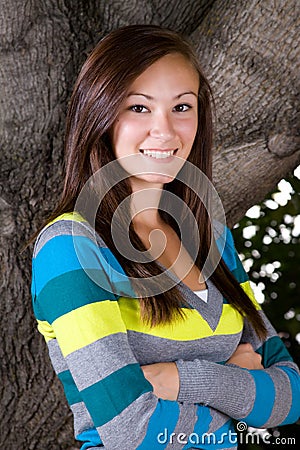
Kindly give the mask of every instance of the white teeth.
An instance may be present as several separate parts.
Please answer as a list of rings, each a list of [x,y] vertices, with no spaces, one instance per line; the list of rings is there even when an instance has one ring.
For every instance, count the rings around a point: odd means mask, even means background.
[[[159,159],[163,159],[171,156],[174,154],[175,150],[167,151],[161,152],[163,151],[149,150],[142,150],[142,151],[144,155],[153,157]]]

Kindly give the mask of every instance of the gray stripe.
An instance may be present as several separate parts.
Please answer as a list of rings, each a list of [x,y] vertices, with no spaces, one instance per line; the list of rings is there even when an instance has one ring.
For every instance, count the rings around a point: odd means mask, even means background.
[[[292,395],[290,383],[288,375],[283,371],[279,368],[272,367],[272,368],[266,370],[266,371],[272,379],[275,389],[275,401],[273,409],[271,415],[267,421],[262,427],[263,428],[278,426],[278,424],[282,423],[287,416],[290,410],[292,403]]]
[[[125,366],[136,363],[134,356],[132,355],[128,346],[127,337],[125,333],[118,333],[107,336],[80,349],[75,351],[66,357],[67,364],[72,368],[72,375],[79,390],[80,391],[92,385]]]
[[[109,450],[131,449],[135,449],[142,443],[147,431],[149,420],[157,405],[158,399],[153,394],[148,392],[141,396],[122,411],[119,415],[115,417],[109,422],[97,429],[103,441]],[[130,448],[128,445],[130,442]]]
[[[254,349],[255,350],[256,350],[261,347],[263,343],[259,338],[255,332],[252,325],[250,324],[248,319],[246,317],[244,320],[244,329],[242,338],[241,343],[251,343]],[[259,310],[259,314],[262,318],[264,322],[265,326],[267,330],[267,337],[264,343],[266,343],[268,339],[278,335],[274,328],[266,317],[263,311]]]
[[[70,406],[74,416],[74,432],[75,436],[82,433],[84,431],[94,428],[94,424],[88,411],[84,403],[82,402],[71,405]]]
[[[95,235],[95,232],[91,226],[86,222],[77,222],[73,220],[67,219],[61,219],[46,227],[42,230],[38,236],[34,248],[33,256],[36,257],[39,252],[44,245],[53,238],[62,235],[85,236],[94,241],[96,245],[100,245],[102,247],[106,247],[104,241],[97,235]]]
[[[52,339],[48,342],[48,346],[49,354],[50,358],[55,371],[58,375],[59,374],[69,369],[66,362],[62,354],[61,350],[57,341],[57,339]]]
[[[230,418],[226,415],[216,410],[211,408],[211,411],[210,411],[212,418],[208,431],[208,433],[212,433],[216,431],[224,425],[229,419]]]
[[[192,404],[179,404],[180,414],[176,426],[174,430],[175,436],[170,436],[166,450],[177,450],[182,449],[184,445],[186,445],[189,441],[189,437],[193,432],[197,418],[197,406]]]
[[[230,447],[227,448],[223,448],[222,446],[222,450],[235,450],[238,448],[235,446],[233,447],[228,448]],[[196,448],[195,450],[197,450]]]
[[[273,367],[280,366],[288,367],[294,370],[295,370],[299,375],[300,371],[297,365],[292,361],[281,361],[283,362],[278,362],[273,365]]]
[[[259,314],[262,318],[264,323],[267,330],[267,339],[276,336],[278,336],[278,334],[271,323],[270,322],[265,314],[263,310],[259,310],[258,312]]]
[[[220,362],[228,360],[236,348],[240,341],[241,333],[229,335],[211,336],[195,340],[181,341],[158,337],[147,334],[134,331],[128,330],[128,341],[136,358],[141,365],[163,362],[175,361],[179,359],[189,360],[200,359],[204,359],[209,361]]]

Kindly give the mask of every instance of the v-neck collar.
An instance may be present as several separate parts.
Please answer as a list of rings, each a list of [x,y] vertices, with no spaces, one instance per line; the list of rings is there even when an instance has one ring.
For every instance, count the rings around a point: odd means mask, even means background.
[[[157,264],[167,273],[169,277],[173,279],[178,287],[183,296],[191,307],[198,311],[199,313],[208,324],[212,331],[215,331],[219,323],[221,316],[223,308],[223,296],[213,283],[208,278],[206,281],[208,292],[207,302],[205,302],[198,297],[197,294],[178,278],[174,273],[169,270],[159,262],[157,260]],[[111,256],[117,263],[120,269],[124,272],[124,276],[127,277],[127,275],[115,256],[110,249]],[[99,239],[102,245],[104,244],[106,248],[108,248],[105,244],[102,238],[99,235]]]
[[[179,289],[183,296],[186,300],[192,307],[198,311],[208,324],[212,330],[215,331],[219,323],[221,316],[223,308],[223,296],[210,279],[207,279],[206,282],[208,293],[207,302],[205,302],[199,298],[195,292],[184,283],[171,271],[166,269],[162,264],[158,262],[162,269],[166,271],[168,275],[175,281]]]
[[[178,286],[184,296],[187,300],[190,305],[197,310],[206,321],[212,330],[215,331],[219,323],[221,317],[223,306],[223,297],[219,290],[215,286],[209,279],[206,282],[208,293],[207,302],[201,301],[197,295],[187,285],[180,281]]]

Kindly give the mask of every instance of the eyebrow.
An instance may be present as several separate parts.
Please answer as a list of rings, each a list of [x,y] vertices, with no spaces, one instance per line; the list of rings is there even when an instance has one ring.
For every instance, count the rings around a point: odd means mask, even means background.
[[[151,96],[143,93],[135,92],[129,92],[128,96],[126,97],[135,96],[142,96],[149,100],[154,100],[154,97]],[[190,94],[198,98],[198,96],[195,92],[191,91],[186,91],[188,92],[184,92],[174,97],[174,99],[178,99],[185,95],[189,95]]]

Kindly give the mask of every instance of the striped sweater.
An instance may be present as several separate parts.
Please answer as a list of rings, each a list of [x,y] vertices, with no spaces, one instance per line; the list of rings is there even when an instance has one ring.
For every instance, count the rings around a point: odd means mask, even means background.
[[[140,308],[138,299],[123,293],[131,291],[129,280],[113,254],[98,235],[96,239],[93,230],[79,214],[63,214],[43,229],[35,243],[32,271],[32,289],[33,307],[39,330],[45,338],[53,366],[63,385],[66,397],[74,416],[75,437],[82,443],[81,449],[129,450],[196,449],[227,449],[238,447],[233,419],[245,422],[249,426],[263,428],[293,423],[298,420],[300,413],[300,382],[299,371],[282,342],[255,300],[246,274],[237,255],[230,231],[226,228],[218,243],[225,240],[223,259],[246,292],[255,303],[266,324],[268,335],[264,342],[258,339],[247,319],[243,318],[223,297],[210,280],[207,281],[208,299],[207,304],[179,280],[178,287],[189,305],[184,307],[185,319],[169,324],[150,327],[140,320]],[[177,401],[162,400],[154,395],[152,386],[145,378],[140,366],[153,363],[176,361],[180,380],[180,388]],[[264,370],[249,370],[225,364],[239,343],[250,342],[256,351],[262,355]]]

